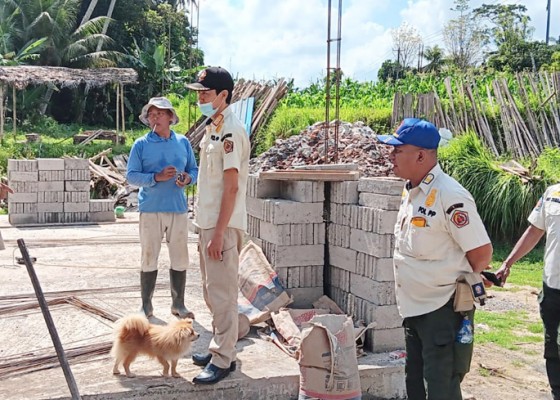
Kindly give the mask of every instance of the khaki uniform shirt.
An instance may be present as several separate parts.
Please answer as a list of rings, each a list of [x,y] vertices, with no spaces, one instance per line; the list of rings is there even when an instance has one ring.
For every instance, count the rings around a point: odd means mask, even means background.
[[[238,170],[238,191],[236,195],[235,207],[227,227],[246,230],[246,189],[248,177],[248,165],[250,153],[250,144],[248,136],[242,124],[233,113],[229,106],[206,127],[206,132],[200,144],[201,149],[200,154],[198,181],[198,203],[195,224],[202,229],[210,229],[215,227],[219,216],[224,185],[224,171],[233,168]]]
[[[437,310],[449,301],[455,292],[455,281],[461,274],[474,272],[466,257],[466,252],[491,242],[478,214],[474,200],[468,191],[452,178],[443,172],[438,163],[426,176],[417,188],[405,187],[395,229],[395,237],[394,266],[397,302],[400,314],[403,318],[421,315]]]
[[[547,189],[533,210],[528,219],[529,222],[536,227],[546,232],[546,245],[544,258],[543,281],[551,288],[560,290],[560,183],[547,188]]]

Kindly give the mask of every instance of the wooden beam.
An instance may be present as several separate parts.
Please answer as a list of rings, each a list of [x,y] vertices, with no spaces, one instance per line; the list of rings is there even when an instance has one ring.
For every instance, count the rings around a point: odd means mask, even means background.
[[[338,171],[326,170],[317,171],[311,170],[278,170],[274,171],[259,172],[259,178],[273,180],[288,180],[292,181],[296,180],[313,181],[352,181],[359,180],[359,171],[346,171],[336,170]]]

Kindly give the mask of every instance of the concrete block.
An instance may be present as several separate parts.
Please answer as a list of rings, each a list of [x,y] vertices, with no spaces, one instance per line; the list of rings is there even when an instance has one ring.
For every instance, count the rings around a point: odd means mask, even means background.
[[[38,182],[38,191],[41,192],[59,192],[64,191],[64,181],[45,181],[43,182]]]
[[[396,304],[395,289],[394,282],[377,282],[363,276],[351,273],[350,274],[350,292],[356,296],[367,300],[376,305],[389,305]]]
[[[276,199],[274,200],[266,200],[264,203],[264,220],[276,224],[303,223],[323,223],[323,203],[302,203],[281,199]]]
[[[357,251],[371,255],[380,258],[392,257],[393,245],[393,235],[384,235],[373,233],[351,228],[350,233],[350,244],[348,247]]]
[[[64,212],[64,209],[63,204],[65,203],[38,203],[37,206],[37,212],[42,213],[60,213]]]
[[[111,199],[88,199],[90,208],[89,209],[90,212],[109,212],[114,213],[115,203],[115,201]],[[76,195],[80,192],[75,192],[77,193],[71,193]]]
[[[405,181],[399,178],[383,177],[374,177],[370,178],[361,178],[358,182],[358,191],[363,193],[363,192],[380,194],[389,195],[396,195],[401,196],[404,187]]]
[[[289,307],[296,308],[312,308],[312,303],[316,301],[320,297],[324,294],[323,286],[316,287],[296,288],[286,289],[286,291],[289,295],[293,297],[294,301]]]
[[[10,184],[13,182],[37,182],[38,180],[38,173],[37,171],[31,172],[17,171],[13,171],[9,170],[8,173],[8,180]]]
[[[89,192],[64,192],[64,202],[69,203],[80,203],[89,202],[90,200],[89,196]],[[109,202],[114,203],[114,200],[109,200]],[[108,211],[106,210],[94,210],[97,211]],[[90,207],[91,209],[91,204]]]
[[[67,213],[80,213],[84,212],[86,213],[90,212],[90,206],[89,202],[84,202],[82,203],[63,203],[64,205],[64,212]],[[79,222],[81,221],[77,221],[75,222]]]
[[[358,252],[357,254],[356,269],[356,273],[380,282],[390,282],[394,281],[393,262],[393,258],[378,258],[364,253]]]
[[[282,245],[301,245],[324,244],[325,236],[325,228],[324,224],[287,224],[277,225],[264,221],[259,221],[259,230],[261,238],[271,243]]]
[[[287,270],[286,274],[282,273],[286,278],[286,288],[291,288],[314,287],[323,286],[323,275],[324,265],[319,265],[317,266],[306,266],[298,267],[278,268],[278,270]]]
[[[62,192],[38,192],[37,195],[37,201],[40,203],[44,202],[45,203],[53,203],[60,202],[60,203],[64,202],[64,198],[65,192],[61,191]]]
[[[372,317],[371,317],[373,322],[374,320],[377,324],[375,328],[376,330],[380,329],[384,329],[401,328],[402,326],[403,320],[399,313],[397,305],[376,305],[372,304],[370,305]]]
[[[380,209],[376,209],[374,212],[375,216],[374,223],[374,232],[382,234],[393,234],[398,215],[398,211],[392,211]]]
[[[49,223],[60,223],[64,222],[64,213],[60,212],[45,212],[43,213],[38,213],[38,223],[44,224]]]
[[[38,182],[34,181],[15,181],[13,182],[9,182],[9,186],[15,191],[13,192],[21,192],[32,193],[37,192],[38,184]]]
[[[90,181],[91,177],[91,174],[89,170],[76,170],[68,169],[66,170],[65,171],[65,180],[70,181],[68,180],[75,181]]]
[[[9,202],[8,205],[8,213],[11,214],[30,214],[37,213],[37,203],[15,203]]]
[[[247,234],[250,236],[256,237],[260,237],[260,226],[261,220],[250,215],[247,215]]]
[[[116,218],[115,217],[114,211],[99,211],[95,212],[90,212],[89,219],[90,222],[114,222]]]
[[[32,213],[30,214],[9,214],[8,219],[10,224],[15,225],[34,224],[38,222],[38,214],[36,213]]]
[[[370,330],[366,335],[366,348],[376,353],[381,352],[387,352],[404,349],[405,347],[404,328],[383,329],[377,330],[378,329]]]
[[[37,160],[32,160],[12,159],[8,159],[8,163],[7,167],[8,171],[32,172],[38,172],[38,167]]]
[[[88,181],[66,181],[65,184],[65,191],[70,192],[85,192],[89,193],[90,187],[90,182]]]
[[[334,245],[329,245],[329,262],[330,266],[334,266],[350,272],[356,273],[357,257],[358,253],[354,250]]]
[[[360,205],[377,209],[392,210],[398,210],[400,206],[401,200],[401,196],[393,196],[380,194],[370,193],[360,193],[359,198],[359,203]]]
[[[376,232],[375,225],[375,209],[368,207],[358,207],[358,222],[359,224],[358,228],[367,232]]]
[[[9,202],[22,203],[37,203],[37,194],[36,192],[34,193],[14,193],[8,194],[8,200]]]
[[[324,264],[324,245],[313,245],[287,246],[277,245],[264,241],[263,242],[263,251],[269,261],[275,268],[297,266],[322,265]]]
[[[260,220],[265,220],[264,215],[265,203],[272,200],[267,199],[263,199],[251,197],[246,197],[246,208],[247,214],[256,218]]]
[[[366,374],[360,374],[360,379],[363,395],[363,399],[406,399],[405,375],[404,368],[405,368],[404,361],[393,365],[384,365],[382,372],[375,365],[372,373]],[[382,357],[386,360],[388,356],[382,353],[373,356]],[[380,371],[375,373],[373,371]]]
[[[88,159],[76,158],[65,158],[67,159],[63,159],[64,163],[64,169],[67,170],[87,170],[89,173],[89,161]]]
[[[60,158],[37,158],[38,167],[39,171],[64,171],[65,167],[65,160]]]
[[[89,211],[87,212],[64,212],[62,215],[62,221],[60,222],[67,223],[75,223],[90,222],[90,213]]]
[[[38,173],[40,182],[51,181],[64,181],[65,173],[64,169],[60,171],[50,170],[40,170]]]
[[[258,175],[252,174],[248,176],[247,196],[257,198],[279,198],[281,189],[281,181],[270,180],[264,179],[259,179]]]
[[[350,292],[351,280],[349,271],[339,268],[331,266],[329,270],[330,279],[328,283],[332,286],[340,289],[345,292]]]
[[[330,199],[332,203],[345,204],[358,204],[359,195],[358,190],[358,181],[346,181],[342,182],[332,182],[331,185]]]
[[[281,190],[280,197],[283,199],[306,203],[324,202],[324,182],[318,181],[281,181]]]
[[[343,247],[346,248],[350,247],[350,237],[351,227],[347,226],[335,224],[329,224],[328,231],[329,244],[335,246]]]

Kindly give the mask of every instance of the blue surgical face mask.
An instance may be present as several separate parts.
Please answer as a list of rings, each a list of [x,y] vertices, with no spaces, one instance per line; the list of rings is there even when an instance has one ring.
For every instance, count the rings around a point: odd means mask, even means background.
[[[208,117],[212,117],[218,110],[218,109],[213,107],[212,104],[212,102],[207,102],[209,103],[198,103],[199,108],[202,114]]]

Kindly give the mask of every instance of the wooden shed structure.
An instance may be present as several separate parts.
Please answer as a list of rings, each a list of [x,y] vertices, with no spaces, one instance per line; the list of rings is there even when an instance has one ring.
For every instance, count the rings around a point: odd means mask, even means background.
[[[124,85],[138,83],[138,74],[134,69],[126,68],[75,69],[62,67],[20,65],[22,66],[0,66],[0,138],[4,133],[4,88],[11,85],[13,93],[13,131],[16,132],[16,90],[21,90],[30,85],[54,85],[61,88],[67,87],[71,88],[84,84],[88,87],[101,87],[110,84],[116,84],[116,132],[125,131],[124,120]]]

